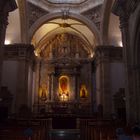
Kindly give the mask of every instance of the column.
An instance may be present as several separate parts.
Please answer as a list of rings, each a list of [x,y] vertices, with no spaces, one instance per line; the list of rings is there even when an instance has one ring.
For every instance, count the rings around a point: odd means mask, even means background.
[[[1,80],[2,76],[1,78],[2,70],[3,56],[3,50],[5,38],[6,26],[7,28],[8,22],[7,21],[8,13],[0,12],[0,19],[1,17],[0,24],[0,88],[1,86],[1,82],[2,78]]]
[[[98,80],[96,86],[96,92],[97,100],[98,112],[100,116],[101,118],[103,114],[104,119],[105,118],[110,118],[110,116],[112,112],[112,97],[110,89],[110,70],[109,53],[109,47],[111,46],[98,46],[98,48],[96,50],[96,77],[97,77],[96,79]]]
[[[29,92],[30,86],[28,83],[29,77],[29,69],[31,66],[33,62],[34,55],[33,50],[34,52],[33,46],[29,45],[22,44],[15,47],[19,48],[18,49],[18,66],[17,81],[17,85],[16,102],[16,109],[18,112],[19,107],[23,105],[26,105],[31,108],[33,106],[29,106],[28,101],[32,99],[28,96],[32,96],[32,93]]]
[[[2,47],[4,46],[5,36],[6,30],[8,23],[8,16],[9,12],[10,12],[16,9],[16,7],[17,9],[16,4],[14,0],[1,0],[0,3],[0,88],[1,86],[1,79],[2,69],[3,55],[3,51]]]
[[[40,78],[40,59],[38,59],[36,60],[35,73],[35,84],[34,88],[35,86],[34,95],[34,111],[37,112],[39,111],[39,92]]]
[[[48,98],[50,102],[51,100],[51,87],[52,83],[51,78],[51,74],[48,74],[48,79],[49,83],[48,81],[49,85],[48,86],[49,88],[48,93],[49,91],[48,95]]]
[[[110,118],[110,115],[112,110],[111,106],[112,108],[112,98],[111,98],[112,96],[110,92],[110,69],[109,58],[109,54],[108,50],[104,50],[101,54],[102,59],[101,62],[102,60],[101,65],[101,73],[102,75],[100,80],[101,80],[102,93],[103,103],[103,117],[106,118]],[[107,49],[106,47],[105,49]]]
[[[78,94],[79,96],[78,90],[79,86],[78,88],[78,78],[77,74],[73,75],[75,76],[75,100],[78,101]]]
[[[51,74],[51,101],[54,101],[54,74]]]
[[[124,1],[115,0],[112,10],[113,12],[116,16],[119,16],[120,22],[120,27],[122,35],[123,49],[123,55],[125,66],[126,75],[125,81],[126,79],[125,93],[126,91],[126,112],[127,120],[128,124],[129,122],[133,123],[137,121],[138,119],[138,113],[139,107],[137,99],[138,99],[136,93],[134,93],[134,91],[133,87],[135,86],[134,75],[135,75],[132,69],[132,65],[131,63],[132,57],[131,59],[132,53],[131,51],[130,53],[130,36],[129,25],[129,21],[131,13],[133,13],[137,6],[139,2],[139,1],[130,0],[126,1],[128,2]]]
[[[138,119],[136,118],[137,114],[137,111],[133,112],[133,109],[137,110],[136,107],[138,107],[137,102],[134,98],[135,94],[133,91],[133,77],[132,68],[130,63],[131,61],[130,56],[131,58],[131,55],[129,51],[130,47],[129,45],[130,45],[129,31],[129,27],[128,22],[129,18],[128,16],[126,17],[120,17],[120,27],[122,35],[123,47],[123,55],[125,67],[126,77],[125,75],[126,79],[126,84],[125,88],[126,98],[126,110],[127,122],[131,122]],[[132,110],[132,106],[134,107]]]

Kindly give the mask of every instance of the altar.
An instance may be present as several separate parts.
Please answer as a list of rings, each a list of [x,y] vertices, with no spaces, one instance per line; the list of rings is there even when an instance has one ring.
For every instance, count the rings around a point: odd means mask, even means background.
[[[91,113],[92,107],[91,102],[92,104],[93,97],[92,93],[93,87],[91,86],[92,84],[92,71],[92,60],[91,60],[87,51],[85,51],[84,45],[86,45],[87,44],[83,44],[77,40],[77,37],[67,33],[64,34],[58,34],[54,40],[53,38],[53,42],[55,40],[56,42],[47,46],[47,48],[44,48],[44,51],[40,52],[40,58],[38,62],[37,69],[38,69],[37,73],[36,90],[37,94],[36,95],[36,101],[34,105],[35,106],[34,110],[40,112],[40,110],[44,109],[44,112],[46,112],[54,114],[76,114],[80,113],[87,114]],[[74,43],[69,43],[71,42],[76,42]],[[77,47],[80,46],[82,47]],[[75,51],[76,48],[76,53]]]

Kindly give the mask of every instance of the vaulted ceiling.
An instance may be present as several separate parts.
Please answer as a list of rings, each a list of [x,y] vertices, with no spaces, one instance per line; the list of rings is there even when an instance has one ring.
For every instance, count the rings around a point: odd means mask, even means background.
[[[48,45],[51,39],[61,33],[68,33],[79,38],[83,41],[89,46],[91,51],[93,51],[95,46],[103,43],[111,45],[119,45],[119,42],[121,42],[121,37],[119,29],[119,21],[116,17],[111,14],[111,7],[107,8],[109,4],[109,0],[16,0],[19,8],[13,12],[9,16],[9,23],[6,34],[6,40],[8,40],[12,43],[32,43],[36,50],[40,48],[44,45],[44,41]],[[113,0],[110,1],[113,3]]]
[[[52,37],[53,38],[58,34],[68,33],[74,36],[80,37],[82,42],[83,41],[90,47],[91,53],[92,55],[94,47],[99,43],[99,32],[101,17],[101,9],[103,2],[103,0],[75,0],[77,1],[71,0],[40,0],[38,4],[38,0],[28,0],[28,5],[30,12],[29,20],[30,25],[29,26],[35,29],[32,33],[31,36],[31,41],[37,50],[41,49],[44,44],[49,44],[49,43]],[[35,16],[37,17],[38,17],[38,20],[34,19],[35,15],[35,11],[35,10],[32,9],[40,9],[40,14]],[[42,24],[40,24],[41,21],[39,17],[40,16],[44,16],[44,18]],[[37,27],[33,25],[37,24],[38,22],[39,24]],[[95,29],[90,29],[93,25]],[[61,13],[57,16],[54,16],[58,14],[59,13]],[[74,16],[71,15],[73,14]]]

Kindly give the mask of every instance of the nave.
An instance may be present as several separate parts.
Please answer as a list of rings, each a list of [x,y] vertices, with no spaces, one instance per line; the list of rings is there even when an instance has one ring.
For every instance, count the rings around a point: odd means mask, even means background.
[[[140,46],[140,0],[46,0],[0,0],[0,140],[114,140],[118,139],[117,129],[123,136],[122,127],[125,134],[134,140],[136,135],[139,140],[140,108]],[[131,129],[136,125],[135,133]]]

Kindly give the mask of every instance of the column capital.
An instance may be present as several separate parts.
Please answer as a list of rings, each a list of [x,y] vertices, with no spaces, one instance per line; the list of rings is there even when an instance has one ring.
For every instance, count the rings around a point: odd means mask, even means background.
[[[127,27],[128,25],[128,21],[130,16],[135,10],[139,2],[139,0],[115,0],[115,1],[112,8],[112,13],[113,13],[117,16],[119,16],[120,20],[120,27],[121,29]]]
[[[13,11],[17,8],[17,4],[16,4],[15,0],[0,0],[0,11],[7,12],[7,13]]]

